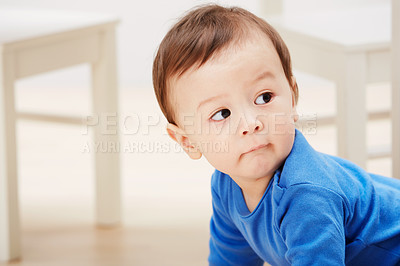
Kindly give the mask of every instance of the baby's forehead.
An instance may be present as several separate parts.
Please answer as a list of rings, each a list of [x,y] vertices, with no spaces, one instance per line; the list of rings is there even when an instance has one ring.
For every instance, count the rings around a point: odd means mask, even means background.
[[[239,58],[236,56],[242,52],[240,51],[252,50],[251,56],[262,57],[268,54],[274,54],[276,61],[279,61],[279,69],[282,67],[280,59],[275,47],[270,39],[264,34],[259,34],[247,37],[231,43],[222,48],[216,52],[205,62],[198,61],[187,69],[182,69],[179,73],[174,75],[169,78],[169,82],[170,93],[173,93],[176,89],[176,85],[182,81],[196,77],[197,80],[202,79],[206,82],[208,81],[214,76],[219,75],[211,71],[207,71],[207,75],[201,75],[204,69],[212,69],[215,67],[220,69],[222,67],[232,67],[232,58]],[[236,60],[234,63],[239,66],[244,62]],[[249,57],[245,56],[241,58],[247,59]],[[271,69],[274,65],[270,65]]]
[[[264,48],[272,50],[275,52],[277,52],[275,47],[271,39],[264,33],[259,30],[251,30],[251,31],[239,38],[233,40],[219,50],[214,53],[205,64],[210,63],[221,63],[226,59],[232,56],[232,54],[235,54],[246,46],[250,44],[268,44],[264,46]]]
[[[267,35],[259,31],[255,31],[255,33],[249,34],[245,37],[240,38],[236,40],[233,40],[226,45],[222,47],[217,51],[215,51],[204,63],[199,59],[193,64],[189,67],[181,70],[170,78],[171,81],[174,82],[183,77],[194,73],[204,67],[214,64],[229,64],[226,60],[232,57],[232,55],[236,54],[242,49],[246,46],[250,44],[263,44],[263,48],[270,50],[277,54],[276,49],[271,40]]]

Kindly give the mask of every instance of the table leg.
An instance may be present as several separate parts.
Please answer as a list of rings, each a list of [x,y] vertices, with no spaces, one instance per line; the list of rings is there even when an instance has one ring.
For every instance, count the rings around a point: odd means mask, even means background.
[[[343,56],[342,61],[343,69],[338,69],[337,88],[337,115],[338,137],[338,155],[351,161],[364,168],[366,167],[367,154],[366,137],[367,122],[366,99],[366,67],[367,61],[366,56],[362,53],[355,53]]]
[[[0,54],[0,261],[16,259],[20,256],[20,229],[19,214],[18,193],[17,170],[16,145],[16,126],[14,102],[14,75],[13,54]]]
[[[94,127],[94,139],[95,143],[101,143],[107,147],[107,150],[98,150],[95,155],[96,193],[96,207],[97,223],[102,226],[111,226],[119,223],[121,219],[120,166],[119,155],[119,151],[112,147],[119,147],[118,127],[118,96],[117,83],[116,60],[115,37],[115,29],[111,26],[108,30],[104,31],[100,34],[100,51],[99,60],[92,65],[93,95],[93,101],[94,113],[99,119],[99,124]],[[113,123],[117,124],[113,126],[108,126]],[[110,120],[115,121],[110,124]]]

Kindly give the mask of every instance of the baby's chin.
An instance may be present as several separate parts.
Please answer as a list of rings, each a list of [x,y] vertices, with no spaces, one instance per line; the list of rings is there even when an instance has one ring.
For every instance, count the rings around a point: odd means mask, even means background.
[[[246,156],[239,160],[235,163],[228,163],[228,159],[234,159],[227,156],[216,160],[215,156],[210,158],[210,154],[203,154],[206,159],[213,167],[219,171],[228,175],[233,179],[236,180],[256,181],[262,179],[270,179],[274,174],[277,169],[281,166],[284,161],[280,158],[276,158],[272,159],[273,156],[267,152],[260,151],[255,157],[253,154]]]
[[[244,172],[240,171],[230,171],[228,170],[227,172],[221,171],[229,175],[232,179],[236,180],[240,181],[239,180],[247,182],[258,182],[263,180],[268,181],[272,178],[275,173],[277,169],[273,168],[274,169],[266,168],[262,169],[258,168],[259,169],[254,169],[250,171],[250,169],[247,169],[249,170]]]
[[[253,179],[257,179],[266,177],[271,178],[274,174],[277,169],[283,164],[284,160],[285,159],[279,158],[273,158],[263,155],[265,156],[259,156],[252,158],[245,163],[247,164],[244,164],[244,169],[242,169],[242,171],[243,175],[249,178]]]

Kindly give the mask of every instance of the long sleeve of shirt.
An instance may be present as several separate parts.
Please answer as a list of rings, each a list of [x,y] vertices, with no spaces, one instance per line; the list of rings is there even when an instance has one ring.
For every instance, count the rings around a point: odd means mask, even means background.
[[[341,197],[334,192],[322,187],[318,187],[308,184],[300,184],[290,187],[285,193],[285,197],[280,204],[277,212],[280,219],[279,230],[283,240],[287,247],[287,251],[285,255],[286,260],[292,265],[333,265],[337,266],[341,265],[345,265],[345,235],[342,216],[344,218],[345,210],[345,206]],[[296,201],[288,201],[289,198],[296,198]]]

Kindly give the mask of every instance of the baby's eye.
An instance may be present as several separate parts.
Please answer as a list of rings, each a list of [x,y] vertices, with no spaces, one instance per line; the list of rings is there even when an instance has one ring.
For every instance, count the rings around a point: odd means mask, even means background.
[[[256,98],[255,103],[259,105],[268,103],[268,101],[269,103],[272,97],[272,93],[271,92],[267,92],[262,94]]]
[[[229,109],[223,109],[219,111],[214,114],[211,118],[211,119],[216,121],[220,121],[224,119],[225,119],[230,116],[231,113]]]

